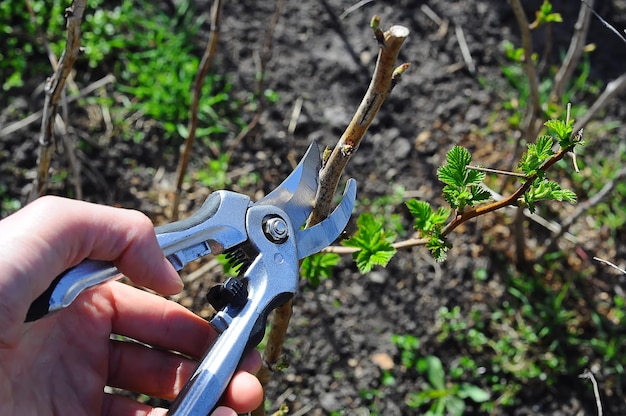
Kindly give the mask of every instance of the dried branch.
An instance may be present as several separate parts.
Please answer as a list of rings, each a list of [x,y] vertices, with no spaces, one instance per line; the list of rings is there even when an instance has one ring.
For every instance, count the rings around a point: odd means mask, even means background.
[[[540,103],[539,94],[538,79],[535,67],[532,59],[533,47],[529,24],[520,1],[521,0],[509,0],[520,30],[522,41],[522,46],[524,50],[524,66],[529,84],[530,99],[527,117],[533,119],[537,116],[541,107]],[[531,129],[535,124],[531,122],[526,122],[525,138],[530,141],[535,135]]]
[[[597,261],[607,265],[617,270],[623,274],[626,274],[626,270],[621,268],[613,263],[607,260],[599,258],[600,257],[593,257],[593,259]]]
[[[470,50],[467,44],[462,27],[459,25],[455,25],[455,33],[462,55],[463,59],[468,70],[474,76],[476,72],[476,68],[473,61]]]
[[[378,111],[402,73],[408,68],[407,64],[396,67],[397,58],[401,47],[409,34],[409,30],[402,26],[393,26],[382,34],[384,42],[381,46],[375,70],[369,87],[354,116],[335,147],[320,174],[320,182],[315,200],[315,206],[307,225],[312,226],[324,219],[330,212],[333,198],[336,192],[338,183],[342,173],[353,153],[357,150],[362,139]]]
[[[554,234],[551,238],[545,245],[545,250],[543,254],[545,255],[547,250],[563,235],[580,216],[604,200],[622,180],[626,175],[626,168],[622,168],[617,172],[616,176],[605,184],[600,191],[587,200],[577,205],[576,209],[562,221],[560,231]],[[543,255],[538,257],[543,257]]]
[[[1,139],[38,121],[42,118],[43,110],[41,110],[31,114],[24,118],[6,126],[0,130],[0,139]],[[115,82],[115,77],[110,74],[99,80],[92,83],[79,91],[77,95],[73,95],[67,98],[67,103],[71,103],[79,99],[87,96],[96,90],[110,83]]]
[[[626,72],[616,79],[608,83],[605,89],[585,114],[580,119],[576,121],[573,127],[573,131],[578,131],[586,126],[587,123],[601,110],[606,106],[606,104],[622,91],[626,86]]]
[[[403,72],[408,68],[408,63],[395,67],[400,48],[408,36],[409,32],[407,28],[400,26],[393,26],[384,33],[379,27],[380,20],[376,17],[372,21],[372,28],[380,46],[380,50],[374,73],[371,82],[365,95],[355,114],[320,173],[320,182],[315,201],[313,213],[307,222],[307,227],[314,225],[323,219],[329,214],[333,197],[336,191],[338,183],[343,171],[351,156],[358,147],[364,135],[380,108],[382,104],[398,81]],[[268,341],[264,354],[264,365],[258,376],[264,386],[268,383],[272,376],[272,367],[279,359],[292,311],[292,300],[274,310]],[[262,405],[251,414],[255,416],[265,415]]]
[[[221,20],[222,9],[223,4],[222,0],[215,0],[211,12],[211,22],[210,37],[201,61],[199,69],[195,76],[192,88],[192,100],[190,108],[190,116],[187,129],[187,136],[183,150],[180,157],[177,169],[176,189],[172,209],[172,222],[178,219],[180,199],[181,200],[182,186],[187,169],[191,152],[192,145],[195,140],[198,121],[199,102],[202,94],[202,89],[206,76],[214,57],[219,38],[219,27]]]
[[[258,102],[255,114],[251,121],[243,128],[233,141],[226,154],[229,159],[241,141],[254,129],[261,119],[266,105],[266,99],[264,95],[266,69],[272,55],[272,47],[274,32],[283,9],[285,0],[279,0],[276,5],[274,13],[268,27],[260,59],[259,65],[257,82],[254,95]]]
[[[554,85],[550,94],[550,98],[554,103],[562,96],[567,84],[570,80],[583,52],[584,47],[591,20],[591,7],[593,7],[593,0],[589,0],[590,7],[586,7],[582,3],[579,13],[577,21],[575,25],[574,30],[567,53],[554,79]]]
[[[67,20],[67,40],[65,49],[59,61],[58,67],[46,83],[42,125],[39,140],[38,166],[37,173],[29,199],[33,200],[42,195],[45,191],[54,148],[54,124],[60,98],[67,79],[79,54],[81,33],[81,24],[86,5],[86,0],[74,0],[71,6],[65,10],[65,16]]]
[[[589,369],[585,369],[583,373],[579,375],[579,378],[585,379],[589,379],[592,383],[594,395],[596,401],[597,413],[598,416],[602,416],[603,412],[601,400],[598,385],[596,380],[593,374]]]
[[[519,27],[522,39],[522,45],[524,52],[524,68],[528,79],[529,93],[530,95],[526,114],[523,122],[522,133],[518,139],[514,150],[514,154],[511,163],[519,159],[519,154],[522,148],[521,141],[531,142],[537,135],[541,126],[540,121],[541,103],[540,103],[537,71],[532,58],[533,47],[529,24],[525,14],[520,0],[509,0]],[[524,264],[525,242],[522,223],[523,217],[522,212],[516,216],[512,227],[512,231],[515,237],[516,247],[517,264]],[[502,190],[506,187],[508,182],[506,179],[503,183]],[[513,165],[511,165],[509,170],[512,170]]]

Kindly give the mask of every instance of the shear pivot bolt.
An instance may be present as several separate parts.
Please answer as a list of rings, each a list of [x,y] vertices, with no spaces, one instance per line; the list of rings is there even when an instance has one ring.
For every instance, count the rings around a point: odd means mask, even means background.
[[[264,221],[263,229],[266,236],[272,242],[280,244],[286,241],[288,237],[289,233],[287,224],[282,218],[278,217],[272,217]]]

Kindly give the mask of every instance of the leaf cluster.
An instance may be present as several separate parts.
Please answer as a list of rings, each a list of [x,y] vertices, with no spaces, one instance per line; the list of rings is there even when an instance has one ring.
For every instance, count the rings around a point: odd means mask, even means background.
[[[560,13],[554,13],[552,3],[548,0],[544,0],[540,8],[536,13],[536,17],[534,22],[529,25],[530,29],[534,29],[546,24],[551,23],[559,23],[564,22]]]
[[[302,277],[308,280],[313,287],[318,287],[322,280],[324,280],[332,276],[332,269],[338,264],[341,258],[337,253],[317,253],[307,257],[302,262],[300,268],[300,273]]]
[[[469,399],[477,403],[481,403],[490,399],[490,393],[475,385],[467,383],[446,383],[446,375],[441,361],[438,357],[430,355],[418,361],[418,370],[427,375],[428,381],[427,387],[420,392],[409,395],[409,406],[414,407],[418,407],[430,403],[430,407],[426,414],[432,416],[454,415],[458,416],[462,415],[465,409],[465,400]]]
[[[359,249],[353,255],[360,273],[368,273],[375,265],[386,266],[397,250],[392,246],[393,236],[388,235],[383,228],[384,223],[384,219],[378,219],[369,213],[362,213],[357,220],[358,231],[353,235],[341,243],[345,246]]]
[[[461,212],[468,206],[472,207],[479,203],[487,201],[492,196],[489,192],[480,186],[485,177],[485,173],[480,171],[469,169],[468,166],[471,161],[471,155],[468,150],[460,146],[454,146],[447,154],[447,164],[439,168],[437,172],[438,178],[447,185],[443,189],[443,196],[453,209]]]
[[[420,232],[422,236],[429,239],[426,245],[431,252],[434,258],[438,261],[442,261],[446,258],[446,253],[450,247],[441,235],[441,233],[446,221],[451,214],[451,210],[440,206],[437,210],[433,210],[428,202],[416,200],[408,200],[406,205],[414,219],[414,228]]]
[[[457,213],[462,212],[468,207],[473,207],[478,204],[487,201],[491,196],[489,192],[480,186],[485,177],[485,173],[480,171],[468,168],[471,161],[471,155],[467,149],[456,145],[446,155],[447,164],[439,168],[437,172],[438,177],[445,185],[442,191],[444,198]],[[441,207],[435,210],[426,201],[410,200],[406,204],[414,220],[414,227],[424,237],[428,239],[426,246],[437,261],[443,261],[450,246],[441,234],[447,219],[451,216],[452,209]]]
[[[529,144],[518,165],[519,168],[526,176],[523,182],[532,177],[532,183],[521,199],[521,202],[528,207],[531,212],[536,211],[535,203],[542,200],[551,200],[572,202],[576,202],[576,196],[574,192],[566,189],[562,189],[558,183],[552,180],[545,178],[545,171],[543,167],[546,162],[556,154],[553,149],[555,138],[562,150],[570,148],[577,144],[582,143],[579,135],[572,136],[572,132],[573,120],[566,121],[558,120],[550,120],[545,123],[549,134],[540,136],[535,144]]]

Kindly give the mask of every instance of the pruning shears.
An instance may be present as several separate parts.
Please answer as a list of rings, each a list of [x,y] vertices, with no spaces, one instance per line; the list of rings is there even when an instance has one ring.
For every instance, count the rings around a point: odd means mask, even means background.
[[[307,229],[300,228],[311,212],[319,181],[318,175],[321,164],[318,146],[313,142],[295,169],[277,188],[255,203],[246,195],[223,190],[212,193],[197,212],[188,218],[155,228],[158,241],[167,259],[180,271],[188,263],[207,255],[225,254],[233,265],[240,265],[238,277],[231,277],[208,291],[207,299],[217,312],[209,322],[218,334],[217,340],[204,356],[167,414],[177,416],[206,416],[215,408],[245,353],[258,345],[263,337],[269,312],[293,297],[297,291],[299,276],[299,260],[317,252],[331,244],[344,229],[350,217],[356,198],[356,182],[352,179],[348,180],[341,202],[325,220]],[[86,289],[120,277],[120,273],[110,262],[86,260],[57,277],[46,291],[32,303],[26,321],[34,321],[68,306]]]

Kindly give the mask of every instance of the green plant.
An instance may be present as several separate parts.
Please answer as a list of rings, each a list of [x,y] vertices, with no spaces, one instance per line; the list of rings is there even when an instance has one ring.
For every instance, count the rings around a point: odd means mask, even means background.
[[[450,370],[450,377],[446,377],[445,371],[442,362],[438,357],[431,355],[423,357],[419,353],[419,340],[411,335],[402,335],[394,334],[391,340],[399,348],[402,366],[406,369],[415,369],[421,374],[425,374],[428,381],[420,392],[410,393],[407,398],[407,405],[412,408],[419,408],[425,405],[429,405],[426,415],[462,415],[466,405],[464,401],[468,399],[478,403],[486,402],[490,396],[488,392],[475,385],[460,381],[464,374],[464,367],[454,366]],[[462,364],[469,367],[467,360]]]
[[[570,115],[574,118],[580,118],[588,109],[583,98],[590,96],[595,96],[600,92],[601,81],[591,81],[590,76],[591,63],[587,52],[578,67],[574,77],[568,84],[557,102],[552,101],[550,95],[554,87],[554,77],[557,69],[553,67],[548,67],[547,71],[540,74],[541,78],[538,84],[539,101],[543,104],[542,110],[547,118],[556,118],[563,117],[568,103],[577,103]],[[523,66],[525,53],[523,48],[515,46],[511,41],[505,40],[502,44],[503,51],[510,63],[501,66],[501,71],[507,83],[507,88],[500,92],[504,99],[502,104],[504,109],[510,113],[507,120],[512,128],[521,128],[524,116],[524,110],[527,108],[531,93]],[[538,64],[539,58],[537,54],[533,53],[531,58],[534,63]],[[486,88],[491,88],[487,82],[482,81]]]
[[[64,26],[63,11],[67,4],[60,0],[56,0],[48,2],[41,0],[32,0],[31,4],[34,15],[32,19],[25,1],[0,0],[0,62],[0,79],[3,80],[1,86],[4,91],[23,86],[24,80],[39,74],[49,72],[49,63],[44,60],[34,60],[33,57],[38,56],[45,57],[46,52],[44,48],[42,37],[50,37],[49,42],[53,50],[57,53],[61,51],[59,45],[64,33]]]
[[[389,261],[397,251],[392,245],[393,236],[390,237],[387,232],[383,229],[384,221],[378,220],[368,213],[362,213],[357,220],[358,229],[356,233],[341,243],[345,246],[357,248],[354,257],[358,267],[362,273],[367,273],[376,265],[386,266]]]
[[[310,284],[314,287],[318,287],[322,280],[326,279],[332,276],[332,270],[339,262],[341,258],[337,253],[318,253],[304,259],[301,263],[300,272],[301,277],[309,281]]]
[[[228,170],[229,158],[226,153],[222,153],[216,158],[209,159],[207,165],[204,169],[198,169],[194,174],[194,179],[200,182],[203,186],[214,190],[223,189],[232,183],[232,182],[228,175]]]
[[[114,122],[119,125],[128,124],[129,113],[138,114],[148,120],[142,125],[159,127],[166,138],[186,137],[186,123],[191,95],[191,86],[199,64],[200,46],[195,40],[202,22],[202,15],[197,15],[190,1],[177,2],[175,13],[171,16],[154,3],[146,2],[139,4],[130,0],[125,0],[112,4],[99,0],[89,3],[82,27],[81,45],[83,52],[76,66],[84,65],[102,72],[115,74],[116,81],[117,101],[122,107],[113,107]],[[22,86],[24,79],[48,76],[51,71],[50,64],[44,59],[46,43],[58,58],[65,44],[63,11],[69,4],[63,0],[29,0],[34,13],[32,20],[24,2],[0,0],[0,33],[5,34],[0,41],[0,79],[4,79],[2,86],[4,90]],[[230,84],[223,77],[210,75],[204,83],[199,114],[198,137],[227,131],[225,120],[236,119],[237,104],[229,97]],[[133,141],[141,141],[146,133],[143,128],[121,129],[117,130]],[[110,99],[106,98],[100,104],[110,106]]]
[[[4,185],[0,184],[0,219],[5,217],[21,208],[21,204],[19,200],[9,195]]]
[[[468,399],[477,403],[481,403],[489,400],[490,395],[486,391],[475,385],[467,383],[458,383],[447,381],[441,360],[437,357],[432,355],[421,359],[418,365],[419,371],[426,374],[429,382],[423,390],[419,392],[411,394],[408,399],[407,403],[410,407],[415,408],[428,404],[430,405],[425,415],[428,416],[451,415],[458,416],[462,415],[465,409],[465,400]]]

